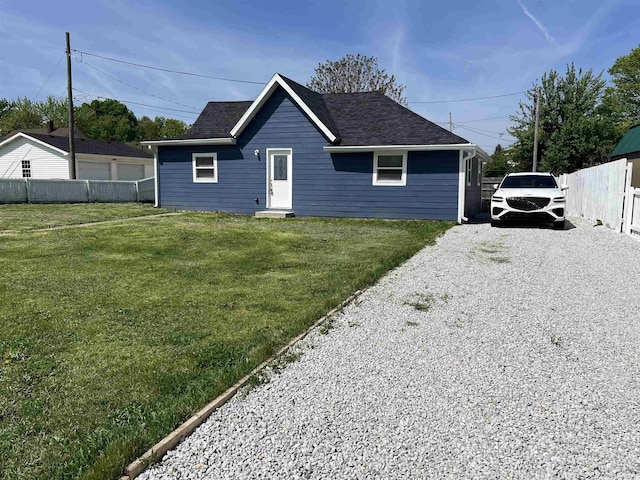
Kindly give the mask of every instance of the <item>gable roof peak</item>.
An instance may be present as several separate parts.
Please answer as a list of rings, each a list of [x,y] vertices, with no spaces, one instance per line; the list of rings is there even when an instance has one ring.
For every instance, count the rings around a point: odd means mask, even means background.
[[[278,87],[282,88],[294,102],[305,114],[327,139],[332,143],[336,143],[339,139],[336,127],[325,105],[321,94],[307,88],[292,80],[277,73],[276,72],[251,105],[230,132],[233,137],[237,137],[246,127]]]

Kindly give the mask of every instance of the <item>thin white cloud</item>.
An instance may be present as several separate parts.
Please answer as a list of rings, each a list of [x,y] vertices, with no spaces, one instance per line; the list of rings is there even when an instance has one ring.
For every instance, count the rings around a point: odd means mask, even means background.
[[[545,37],[548,42],[552,45],[557,45],[556,41],[551,35],[546,27],[531,13],[529,11],[519,0],[517,2],[523,11],[526,16],[531,19]]]

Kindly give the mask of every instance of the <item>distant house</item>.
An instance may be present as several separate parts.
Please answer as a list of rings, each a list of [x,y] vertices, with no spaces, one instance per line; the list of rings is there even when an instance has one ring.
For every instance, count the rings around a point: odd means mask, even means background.
[[[631,163],[633,163],[633,169],[632,186],[640,188],[640,124],[630,127],[629,129],[610,155],[611,160],[617,160],[625,158]]]
[[[277,73],[254,101],[208,103],[186,137],[178,139],[141,142],[153,149],[155,156],[157,206],[196,210],[223,211],[261,215],[276,214],[304,216],[442,219],[461,222],[480,211],[481,195],[481,166],[486,154],[474,144],[444,129],[377,92],[334,94],[319,94]]]
[[[21,130],[12,132],[0,140],[0,178],[70,179],[71,174],[68,140],[69,128],[54,129],[52,124],[48,123],[45,130]],[[76,163],[76,179],[118,180],[135,180],[153,176],[153,158],[149,153],[122,143],[90,139],[76,130],[75,141]]]

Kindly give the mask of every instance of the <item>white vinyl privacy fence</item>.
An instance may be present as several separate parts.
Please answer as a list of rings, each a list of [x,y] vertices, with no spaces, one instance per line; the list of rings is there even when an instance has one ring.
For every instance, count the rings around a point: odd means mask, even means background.
[[[595,221],[599,221],[620,233],[622,228],[627,174],[627,160],[623,159],[581,170],[570,174],[566,174],[561,177],[561,182],[569,186],[566,196],[567,200],[566,211],[569,216],[581,216]]]
[[[100,202],[153,202],[155,198],[154,187],[154,177],[137,181],[78,180],[62,180],[19,178],[17,179],[0,179],[0,203],[77,203]]]
[[[630,187],[626,200],[625,207],[625,212],[629,212],[625,217],[624,232],[636,238],[640,239],[640,188]]]
[[[566,211],[568,216],[581,216],[595,221],[599,221],[618,232],[624,232],[640,238],[640,188],[635,188],[632,184],[634,163],[626,158],[560,176],[560,182],[568,185]],[[635,165],[640,168],[640,163]]]

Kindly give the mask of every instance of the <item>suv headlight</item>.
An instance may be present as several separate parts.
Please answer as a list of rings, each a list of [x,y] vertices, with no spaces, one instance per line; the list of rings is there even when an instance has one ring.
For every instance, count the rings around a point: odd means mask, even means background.
[[[562,197],[557,197],[553,198],[553,201],[557,203],[561,203],[566,201],[566,199],[563,195]]]
[[[503,197],[497,196],[492,196],[491,200],[497,202],[501,202],[503,201]]]

